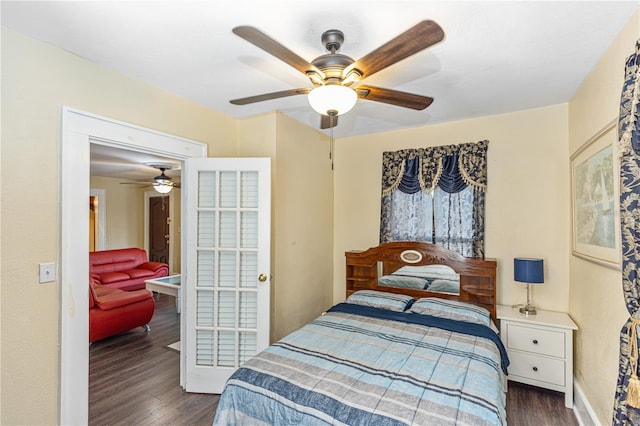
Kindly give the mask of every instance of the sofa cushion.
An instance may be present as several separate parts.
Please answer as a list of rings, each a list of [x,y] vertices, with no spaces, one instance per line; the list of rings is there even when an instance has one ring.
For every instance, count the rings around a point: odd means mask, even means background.
[[[124,291],[116,289],[112,289],[113,291],[98,297],[96,304],[99,308],[105,311],[146,300],[153,297],[152,293],[148,290]]]
[[[128,280],[131,278],[128,273],[122,272],[104,272],[106,273],[101,273],[99,276],[102,284],[107,284],[122,281]]]
[[[154,271],[153,271],[146,269],[129,269],[131,270],[121,271],[124,273],[128,275],[131,279],[150,277],[155,275]]]

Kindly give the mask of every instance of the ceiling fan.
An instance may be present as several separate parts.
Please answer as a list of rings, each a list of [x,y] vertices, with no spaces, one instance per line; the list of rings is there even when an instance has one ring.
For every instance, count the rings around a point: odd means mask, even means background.
[[[359,84],[362,80],[396,63],[441,41],[444,37],[444,32],[438,24],[429,20],[424,20],[368,54],[356,61],[349,57],[338,52],[344,40],[344,35],[340,30],[332,29],[322,33],[321,41],[329,53],[320,56],[308,62],[259,30],[250,26],[237,26],[232,31],[237,35],[283,61],[304,74],[309,78],[314,87],[293,89],[237,99],[229,101],[235,105],[242,105],[296,95],[307,95],[311,106],[322,115],[321,124],[322,129],[333,127],[337,124],[337,116],[345,113],[354,106],[358,98],[419,110],[423,110],[433,102],[433,98],[389,89]]]
[[[180,183],[174,182],[173,179],[165,174],[165,171],[174,169],[176,167],[171,164],[158,164],[150,163],[145,165],[155,168],[161,171],[161,174],[153,178],[153,181],[144,182],[140,181],[132,182],[123,182],[120,184],[134,184],[146,186],[152,186],[158,192],[164,194],[168,193],[174,188],[180,188]]]

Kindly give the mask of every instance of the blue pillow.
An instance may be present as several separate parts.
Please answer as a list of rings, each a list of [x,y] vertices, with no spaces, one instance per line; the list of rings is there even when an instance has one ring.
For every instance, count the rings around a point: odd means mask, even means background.
[[[414,299],[410,296],[400,294],[376,291],[374,290],[360,290],[348,296],[346,303],[356,304],[361,305],[385,309],[393,311],[403,312],[410,306]]]
[[[382,285],[389,286],[404,288],[424,289],[428,283],[428,280],[418,277],[395,275],[386,275],[379,278],[378,283]]]
[[[456,320],[482,324],[491,328],[497,332],[497,329],[492,320],[488,310],[479,306],[464,302],[432,297],[427,298],[421,298],[411,305],[409,312],[434,316]]]
[[[459,282],[457,281],[446,280],[440,279],[436,279],[432,283],[428,285],[427,290],[437,292],[442,292],[455,294],[459,294]]]

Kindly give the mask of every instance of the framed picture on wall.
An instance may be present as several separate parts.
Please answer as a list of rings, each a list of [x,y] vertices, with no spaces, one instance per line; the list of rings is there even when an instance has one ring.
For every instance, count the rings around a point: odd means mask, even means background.
[[[617,133],[616,120],[614,119],[579,148],[571,157],[572,205],[573,255],[613,268],[620,268],[620,263],[619,175],[619,163],[616,151]]]

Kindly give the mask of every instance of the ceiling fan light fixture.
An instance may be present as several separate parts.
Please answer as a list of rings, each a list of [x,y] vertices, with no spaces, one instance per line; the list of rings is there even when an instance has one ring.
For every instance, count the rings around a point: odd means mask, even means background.
[[[171,178],[165,175],[165,170],[168,168],[162,167],[158,167],[161,171],[161,175],[155,177],[153,187],[158,193],[165,194],[169,193],[173,187],[173,182]]]
[[[357,99],[357,93],[351,88],[336,84],[332,84],[314,88],[308,95],[308,100],[312,108],[317,112],[323,115],[329,115],[329,111],[335,112],[335,115],[341,115],[351,110],[356,103]]]
[[[154,188],[158,193],[165,194],[169,193],[172,189],[174,185],[163,183],[158,183],[153,185]]]

